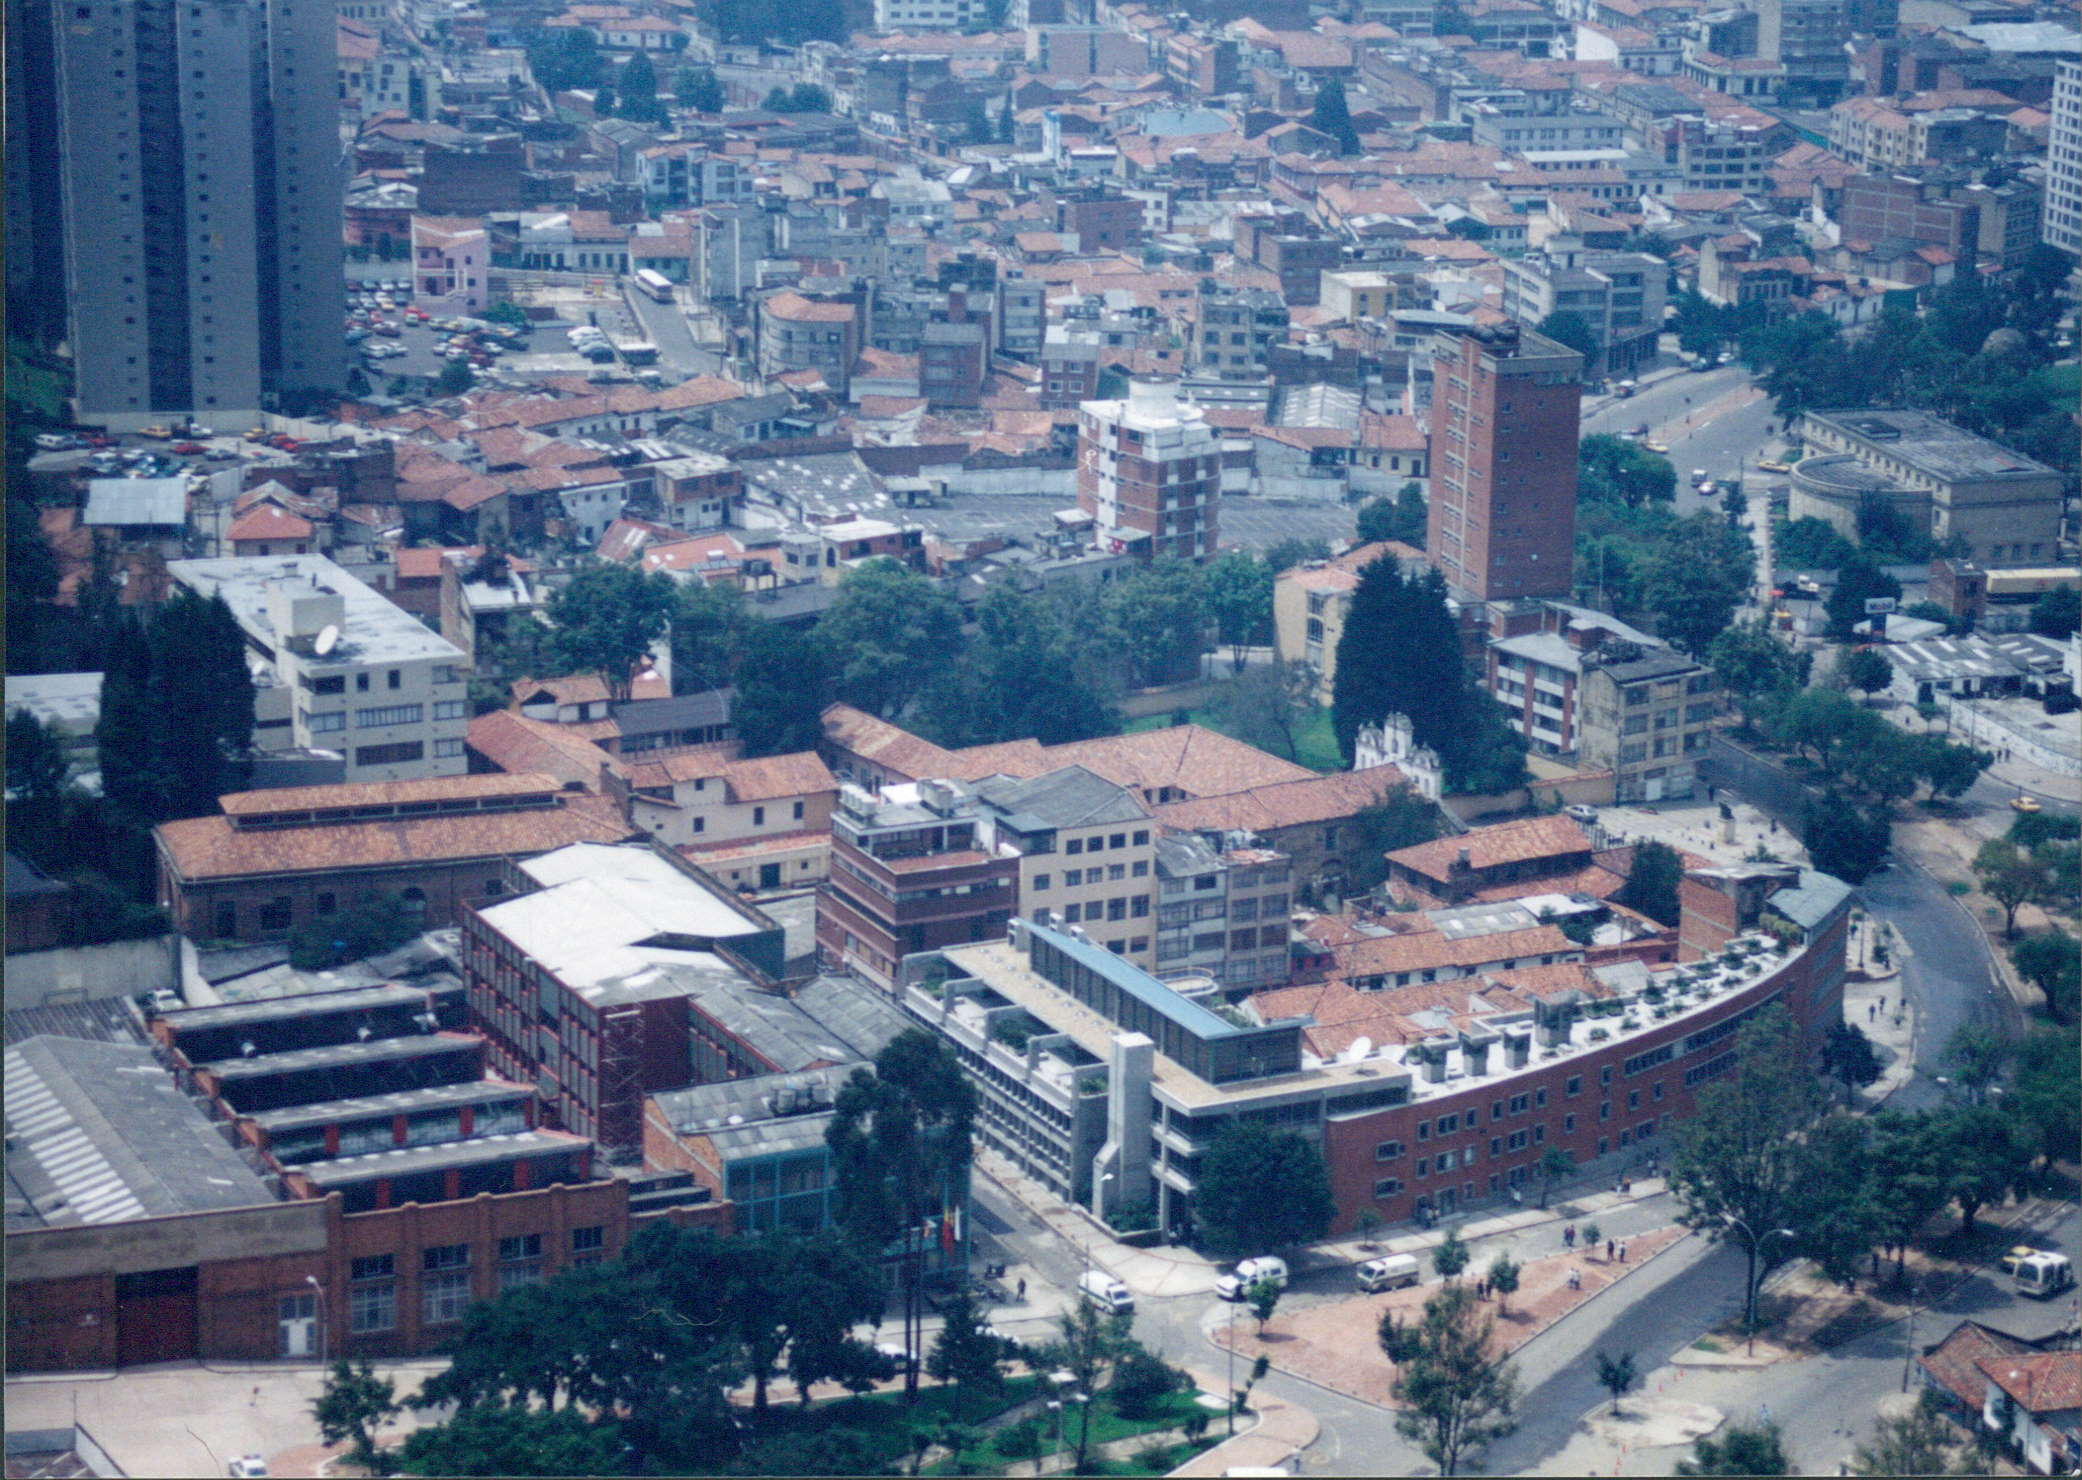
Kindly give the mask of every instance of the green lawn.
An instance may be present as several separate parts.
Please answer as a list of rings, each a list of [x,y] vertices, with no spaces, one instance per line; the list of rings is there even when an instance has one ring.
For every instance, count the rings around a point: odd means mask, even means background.
[[[1313,770],[1331,772],[1345,769],[1335,738],[1330,708],[1315,707],[1298,735],[1298,763]],[[1171,714],[1161,713],[1129,721],[1125,727],[1130,733],[1167,727],[1173,722]],[[1230,732],[1209,710],[1198,709],[1188,712],[1190,722],[1226,733]],[[1273,753],[1282,754],[1276,747]]]
[[[68,390],[67,378],[63,371],[52,367],[48,359],[11,340],[6,352],[7,399],[44,421],[66,424],[71,420],[65,403]]]
[[[1150,1416],[1139,1420],[1122,1417],[1103,1396],[1091,1412],[1089,1448],[1094,1451],[1104,1444],[1138,1435],[1180,1428],[1191,1415],[1208,1411],[1197,1404],[1193,1390],[1171,1394],[1155,1405]],[[978,1468],[995,1469],[1032,1458],[1027,1454],[1011,1454],[997,1448],[1002,1429],[993,1431],[984,1442],[963,1452],[963,1472]],[[1191,1451],[1186,1445],[1173,1445],[1165,1454],[1176,1451],[1177,1457],[1153,1471],[1139,1459],[1109,1462],[1092,1459],[1082,1473],[1122,1475],[1165,1473],[1183,1463]],[[1072,1411],[1064,1413],[1063,1449],[1075,1449],[1080,1415]],[[1056,1452],[1056,1438],[1052,1425],[1043,1425],[1044,1452]],[[950,1460],[928,1467],[926,1474],[955,1473],[957,1466]]]

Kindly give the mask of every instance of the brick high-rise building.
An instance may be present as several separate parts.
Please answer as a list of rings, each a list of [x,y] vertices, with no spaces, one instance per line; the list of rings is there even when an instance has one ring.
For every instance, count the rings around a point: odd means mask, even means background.
[[[1148,559],[1167,555],[1198,562],[1213,558],[1217,548],[1221,468],[1221,442],[1198,408],[1180,403],[1175,382],[1135,379],[1125,400],[1098,400],[1082,403],[1079,415],[1078,499],[1081,511],[1093,517],[1102,546]]]
[[[1430,418],[1431,509],[1427,550],[1455,596],[1469,602],[1570,594],[1572,576],[1582,355],[1516,324],[1443,333],[1434,342],[1434,387]]]

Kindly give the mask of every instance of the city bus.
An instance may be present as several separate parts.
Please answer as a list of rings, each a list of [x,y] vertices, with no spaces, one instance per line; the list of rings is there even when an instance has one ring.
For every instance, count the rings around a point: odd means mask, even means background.
[[[637,287],[657,302],[671,304],[674,300],[673,284],[661,274],[651,269],[646,268],[637,270],[634,276]]]

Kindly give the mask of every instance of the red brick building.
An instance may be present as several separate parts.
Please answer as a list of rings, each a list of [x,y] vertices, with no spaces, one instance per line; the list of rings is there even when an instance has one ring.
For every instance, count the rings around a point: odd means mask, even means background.
[[[1175,381],[1134,380],[1127,400],[1088,401],[1079,410],[1078,501],[1080,510],[1093,518],[1100,547],[1146,559],[1169,556],[1196,562],[1212,559],[1218,546],[1221,463],[1220,439],[1198,408],[1180,403]]]
[[[580,842],[617,842],[634,834],[614,803],[538,773],[274,789],[225,795],[221,815],[168,822],[154,829],[159,865],[159,899],[180,932],[195,938],[227,940],[281,939],[308,922],[329,918],[367,894],[398,896],[426,929],[456,924],[466,906],[496,900],[505,889],[504,863]]]
[[[979,818],[975,804],[938,781],[917,782],[915,798],[900,794],[881,802],[852,784],[841,788],[838,812],[833,815],[831,869],[818,901],[816,936],[820,958],[887,987],[895,978],[901,958],[914,952],[1002,937],[1017,906],[1018,860],[986,851],[978,841]]]
[[[1455,595],[1468,602],[1540,596],[1567,597],[1572,590],[1581,355],[1515,324],[1441,334],[1434,344],[1434,389],[1430,433],[1431,507],[1427,552]]]

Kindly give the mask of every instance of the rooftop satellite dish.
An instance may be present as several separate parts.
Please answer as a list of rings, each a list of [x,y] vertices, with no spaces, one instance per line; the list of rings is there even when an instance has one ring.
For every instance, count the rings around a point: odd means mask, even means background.
[[[339,628],[336,624],[328,624],[317,633],[312,649],[316,655],[323,656],[332,652],[337,645],[341,636]]]

